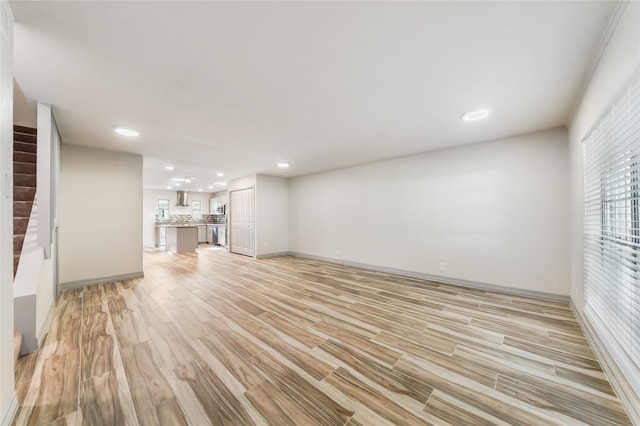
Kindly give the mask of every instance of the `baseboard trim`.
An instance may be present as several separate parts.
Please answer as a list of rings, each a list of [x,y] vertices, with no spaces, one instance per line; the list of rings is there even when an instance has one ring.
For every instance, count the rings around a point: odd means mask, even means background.
[[[56,302],[55,304],[55,300],[50,306],[47,315],[38,332],[37,336],[37,340],[38,348],[42,346],[43,341],[47,334],[53,319],[55,310]]]
[[[291,255],[291,253],[287,251],[283,251],[285,252],[280,252],[270,253],[258,255],[255,257],[258,259],[262,259],[269,258],[286,256]]]
[[[131,273],[99,278],[61,283],[59,285],[59,289],[63,290],[81,287],[91,285],[93,285],[135,279],[144,277],[144,273],[145,272],[141,271]]]
[[[581,310],[577,309],[572,299],[570,303],[571,308],[580,326],[602,367],[614,390],[626,411],[633,425],[640,425],[640,396],[636,394],[633,388],[617,365],[613,358],[589,321],[584,315]]]
[[[562,295],[532,290],[521,289],[474,281],[434,275],[407,270],[386,267],[350,261],[335,259],[295,252],[287,252],[290,256],[314,260],[354,267],[379,272],[421,279],[458,286],[475,289],[497,292],[516,296],[563,302],[568,303],[571,298],[567,295]]]
[[[2,420],[1,425],[3,426],[7,426],[11,425],[18,408],[18,403],[17,394],[13,390],[12,395],[6,410],[5,411],[2,416]]]

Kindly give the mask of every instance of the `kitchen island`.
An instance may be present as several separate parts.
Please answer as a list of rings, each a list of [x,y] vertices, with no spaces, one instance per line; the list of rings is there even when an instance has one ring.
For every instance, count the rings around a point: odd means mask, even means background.
[[[178,253],[191,252],[195,252],[198,246],[198,229],[196,225],[166,225],[165,243],[165,247],[167,251]]]

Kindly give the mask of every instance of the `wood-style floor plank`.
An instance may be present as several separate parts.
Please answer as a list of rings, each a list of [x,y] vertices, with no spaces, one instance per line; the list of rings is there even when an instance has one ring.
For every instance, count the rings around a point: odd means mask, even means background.
[[[20,406],[13,424],[18,425],[376,425],[460,425],[563,424],[626,425],[630,423],[567,303],[536,299],[450,285],[311,260],[284,257],[256,260],[203,246],[195,253],[172,255],[154,248],[144,251],[145,278],[66,290],[59,295],[52,323],[38,352],[20,358],[16,368],[16,385]]]

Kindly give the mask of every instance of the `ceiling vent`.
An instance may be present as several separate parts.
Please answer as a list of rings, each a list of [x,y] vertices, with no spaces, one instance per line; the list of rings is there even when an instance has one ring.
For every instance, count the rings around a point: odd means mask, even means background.
[[[187,207],[189,206],[188,201],[188,192],[186,191],[178,190],[177,193],[177,206],[182,206]]]

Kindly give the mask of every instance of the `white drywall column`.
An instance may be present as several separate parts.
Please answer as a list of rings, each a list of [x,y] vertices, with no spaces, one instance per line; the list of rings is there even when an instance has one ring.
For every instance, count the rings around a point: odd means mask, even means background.
[[[53,225],[52,205],[53,205],[52,177],[54,144],[54,132],[57,136],[58,131],[52,113],[51,106],[43,104],[38,104],[37,113],[37,127],[38,131],[37,142],[37,187],[38,217],[37,240],[39,245],[43,247],[45,258],[50,258],[51,254],[51,249]]]
[[[289,252],[288,239],[288,178],[262,175],[257,175],[256,178],[256,251],[256,257],[282,254]]]
[[[16,396],[14,386],[13,342],[13,199],[12,190],[13,164],[12,160],[13,142],[13,69],[12,57],[13,17],[7,0],[0,0],[0,182],[0,251],[2,255],[0,259],[0,420],[3,424],[11,420],[16,407]]]
[[[114,281],[142,276],[142,214],[142,157],[138,155],[62,144],[61,156],[60,191],[58,206],[59,238],[59,284],[61,288],[101,282]]]

